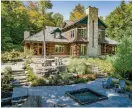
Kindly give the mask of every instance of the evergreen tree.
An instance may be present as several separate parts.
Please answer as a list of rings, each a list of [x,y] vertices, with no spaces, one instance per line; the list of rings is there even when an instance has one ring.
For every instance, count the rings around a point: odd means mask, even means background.
[[[121,42],[119,45],[117,53],[117,58],[114,63],[114,67],[115,67],[117,73],[121,75],[123,77],[125,77],[125,74],[128,72],[132,72],[132,36],[131,32],[132,33],[131,29],[128,29],[127,31],[122,34],[123,39],[122,37]]]
[[[132,27],[132,4],[130,3],[126,4],[123,0],[120,5],[120,6],[117,7],[114,11],[110,13],[111,14],[107,16],[105,22],[106,23],[108,28],[106,30],[106,34],[110,37],[115,39],[119,41],[119,40],[123,38],[122,35],[122,33],[126,31],[128,28]]]

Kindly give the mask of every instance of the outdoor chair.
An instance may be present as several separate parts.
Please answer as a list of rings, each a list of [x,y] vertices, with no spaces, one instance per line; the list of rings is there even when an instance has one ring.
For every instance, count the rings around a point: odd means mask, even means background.
[[[103,88],[112,88],[113,87],[112,78],[110,77],[109,76],[106,80],[102,81],[102,84]]]
[[[132,99],[132,90],[129,94],[129,98]]]
[[[119,87],[115,89],[116,92],[123,93],[125,92],[125,87],[126,85],[125,80],[120,80],[119,83]]]

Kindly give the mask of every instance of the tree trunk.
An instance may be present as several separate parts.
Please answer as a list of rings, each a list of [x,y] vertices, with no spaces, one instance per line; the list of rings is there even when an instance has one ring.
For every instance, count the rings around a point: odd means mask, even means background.
[[[46,47],[45,34],[45,27],[43,27],[43,33],[44,39],[43,37],[44,41],[43,39],[44,49],[44,61],[46,61]]]

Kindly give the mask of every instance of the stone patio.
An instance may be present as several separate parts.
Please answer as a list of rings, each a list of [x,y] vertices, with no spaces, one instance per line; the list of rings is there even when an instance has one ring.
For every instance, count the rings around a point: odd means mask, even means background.
[[[65,92],[67,91],[80,89],[83,88],[88,88],[100,93],[107,96],[108,98],[108,99],[100,101],[87,105],[83,105],[80,107],[132,107],[132,100],[129,99],[127,95],[123,94],[119,94],[114,91],[114,89],[103,89],[102,84],[102,80],[104,80],[103,78],[99,78],[94,81],[93,81],[86,83],[77,84],[61,86],[50,86],[32,87],[24,87],[14,88],[13,92],[13,96],[11,97],[16,97],[23,96],[28,94],[28,96],[41,96],[42,98],[42,106],[45,107],[53,107],[54,104],[66,104],[67,106],[74,107],[80,106],[79,104],[72,99],[67,96],[65,96]]]

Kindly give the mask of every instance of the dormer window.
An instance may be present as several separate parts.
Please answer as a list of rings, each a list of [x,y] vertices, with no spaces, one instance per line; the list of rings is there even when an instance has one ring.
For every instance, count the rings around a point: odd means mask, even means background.
[[[54,33],[55,35],[54,34],[55,38],[61,38],[61,33],[59,32]]]
[[[54,38],[61,38],[61,30],[58,28],[54,29],[51,33],[52,34],[54,34]]]

